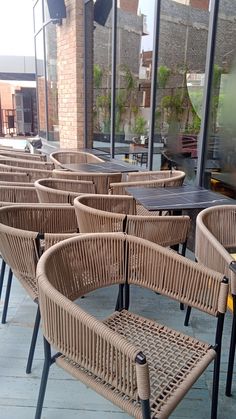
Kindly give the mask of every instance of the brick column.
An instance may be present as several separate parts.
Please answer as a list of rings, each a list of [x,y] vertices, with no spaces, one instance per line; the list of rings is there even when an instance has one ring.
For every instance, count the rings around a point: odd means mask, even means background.
[[[57,27],[57,60],[58,82],[58,112],[59,122],[60,144],[62,148],[75,148],[84,147],[84,0],[65,0],[66,9],[67,15],[66,19],[63,19],[62,25]]]

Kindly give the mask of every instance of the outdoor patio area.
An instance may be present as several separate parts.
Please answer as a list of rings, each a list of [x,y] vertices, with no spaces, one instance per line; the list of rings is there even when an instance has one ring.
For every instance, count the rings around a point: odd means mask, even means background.
[[[13,280],[7,324],[0,326],[0,340],[1,344],[0,363],[0,385],[1,389],[0,402],[0,418],[5,419],[19,418],[30,419],[34,417],[43,363],[43,351],[42,338],[40,334],[36,348],[36,354],[31,374],[26,376],[25,369],[29,342],[31,337],[36,308],[36,306],[17,281]],[[59,368],[54,365],[50,370],[49,379],[42,416],[45,419],[70,419],[78,418],[91,419],[100,418],[109,419],[113,418],[122,419],[130,417],[113,405]],[[209,342],[214,342],[214,336],[211,330],[215,330],[215,319],[194,310],[187,329],[183,326],[184,312],[180,311],[178,303],[165,298],[152,292],[137,288],[132,288],[131,295],[131,311],[137,312],[146,317],[156,319],[160,322]],[[178,419],[190,418],[194,419],[205,418],[210,418],[210,398],[213,363],[196,383],[175,411],[171,417]],[[220,382],[219,405],[218,418],[223,419],[235,418],[236,413],[236,375],[234,375],[233,390],[233,397],[229,398],[224,396],[231,323],[231,314],[227,313],[224,332]],[[117,294],[117,288],[111,287],[96,292],[96,300],[93,293],[81,301],[83,306],[99,318],[103,318],[113,311]]]

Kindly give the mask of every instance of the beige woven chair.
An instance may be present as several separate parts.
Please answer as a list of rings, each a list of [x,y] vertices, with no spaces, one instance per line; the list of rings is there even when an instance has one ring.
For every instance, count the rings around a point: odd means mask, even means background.
[[[74,204],[79,228],[81,233],[108,232],[122,232],[149,240],[166,247],[171,246],[179,248],[180,243],[182,246],[182,255],[185,255],[188,234],[190,227],[190,218],[187,216],[144,216],[136,215],[136,203],[134,199],[128,196],[102,195],[83,195],[75,199]],[[122,290],[120,287],[117,303],[117,308],[119,307],[122,296]],[[129,300],[129,292],[125,295]],[[181,305],[181,309],[185,308]],[[127,299],[127,306],[129,304]]]
[[[50,154],[50,160],[54,163],[56,168],[63,168],[64,163],[65,164],[84,163],[96,163],[103,162],[103,160],[93,154],[82,151],[57,151]]]
[[[27,186],[9,185],[0,185],[0,206],[1,206],[14,203],[38,203],[38,198],[37,193],[34,187],[30,186],[29,187],[27,183]]]
[[[128,196],[102,195],[82,195],[74,200],[75,210],[79,227],[81,233],[108,232],[122,232],[144,238],[151,241],[159,244],[163,246],[171,246],[179,244],[186,244],[187,237],[190,226],[190,218],[187,216],[148,216],[148,217],[136,215],[136,204],[134,199]]]
[[[116,195],[123,195],[128,194],[127,189],[129,187],[158,187],[177,186],[181,186],[183,183],[185,177],[185,173],[180,171],[160,171],[156,172],[148,172],[128,173],[128,180],[125,182],[115,183],[111,183],[110,188],[110,193]]]
[[[15,172],[22,173],[27,175],[29,179],[30,184],[31,183],[39,179],[52,177],[52,171],[48,170],[36,169],[22,167],[12,166],[3,164],[2,165],[0,161],[0,171],[3,172]]]
[[[29,176],[27,173],[21,172],[6,172],[2,171],[4,172],[0,172],[0,182],[9,182],[13,183],[18,182],[29,183]]]
[[[13,273],[23,286],[32,299],[37,303],[38,301],[38,289],[36,277],[36,269],[37,263],[43,251],[59,241],[72,236],[78,231],[76,218],[74,208],[70,206],[48,205],[30,205],[24,204],[1,208],[0,211],[0,251],[5,262],[9,265],[10,271],[7,285],[2,317],[2,324],[6,323],[7,312]],[[40,320],[40,314],[39,309],[37,311],[27,365],[26,372],[30,374],[34,353]]]
[[[226,275],[230,279],[231,293],[228,300],[228,305],[233,312],[233,316],[231,338],[226,389],[226,395],[230,397],[231,393],[234,363],[236,339],[236,254],[236,205],[229,205],[225,206],[217,206],[208,208],[199,213],[196,222],[196,258],[198,262],[208,267]],[[189,308],[186,322],[188,325],[188,321],[190,313],[190,308]]]
[[[30,160],[37,161],[41,161],[45,162],[47,159],[46,155],[44,154],[32,154],[28,152],[15,152],[15,150],[10,151],[1,150],[0,148],[0,158],[3,157],[9,158],[8,157],[12,158]]]
[[[92,181],[96,187],[96,193],[101,194],[106,194],[108,193],[110,188],[110,184],[116,182],[121,182],[122,174],[120,173],[100,173],[78,172],[72,172],[64,170],[58,170],[54,169],[52,173],[52,176],[56,178],[72,180],[81,180]]]
[[[22,167],[28,169],[50,170],[53,170],[54,168],[54,164],[50,162],[39,161],[31,160],[25,160],[17,158],[3,157],[0,156],[0,164],[3,165],[18,167]]]
[[[226,309],[228,286],[227,280],[217,273],[184,258],[162,247],[148,241],[121,233],[83,234],[82,236],[55,245],[42,256],[37,267],[37,275],[39,287],[39,301],[43,324],[45,360],[36,414],[35,419],[40,419],[49,370],[54,362],[74,376],[135,418],[167,418],[210,363],[215,359],[212,406],[212,419],[217,418],[217,403],[219,380],[221,341],[224,317]],[[218,318],[215,345],[208,344],[130,312],[123,307],[120,311],[116,311],[103,321],[98,320],[81,308],[74,301],[88,292],[114,284],[135,285],[144,287],[186,304],[192,305],[204,312]],[[60,353],[52,357],[50,344]],[[214,290],[213,294],[208,292],[209,286]]]
[[[95,185],[90,181],[83,181],[69,180],[61,179],[49,178],[47,179],[41,179],[35,182],[35,187],[39,198],[39,202],[50,203],[61,203],[72,204],[75,197],[82,193],[95,193]]]

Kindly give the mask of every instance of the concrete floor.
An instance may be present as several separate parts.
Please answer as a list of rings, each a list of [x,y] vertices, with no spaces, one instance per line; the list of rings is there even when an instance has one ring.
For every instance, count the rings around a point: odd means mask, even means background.
[[[13,280],[7,324],[0,326],[0,419],[33,419],[34,415],[43,363],[42,335],[40,333],[32,372],[28,377],[25,373],[25,367],[36,308],[17,280]],[[51,368],[42,417],[44,419],[91,419],[100,418],[109,419],[113,418],[124,419],[129,417],[110,403],[54,365]],[[215,319],[194,310],[191,320],[191,325],[186,329],[183,325],[184,313],[180,311],[178,303],[174,302],[152,292],[135,287],[131,293],[131,310],[147,317],[155,318],[160,322],[210,342],[214,343],[214,329]],[[210,398],[212,374],[212,367],[211,365],[180,404],[171,417],[178,419],[190,418],[194,419],[205,418],[210,418]],[[231,320],[231,314],[226,317],[223,347],[218,419],[236,418],[236,374],[234,377],[233,398],[226,398],[224,394]],[[111,312],[115,303],[117,291],[114,286],[91,294],[81,301],[81,304],[98,317],[103,318]],[[1,300],[0,313],[2,310],[2,302]]]

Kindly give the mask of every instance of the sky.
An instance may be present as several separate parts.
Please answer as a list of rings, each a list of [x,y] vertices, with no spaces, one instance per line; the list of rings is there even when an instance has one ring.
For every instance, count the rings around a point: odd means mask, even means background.
[[[33,2],[32,0],[0,0],[0,55],[17,55],[34,56],[33,28],[33,12],[32,8]],[[153,18],[154,0],[139,0],[139,8],[143,14],[147,15],[147,23],[149,32],[152,33],[153,23]],[[152,36],[144,36],[141,49],[148,50],[152,50]]]
[[[33,26],[33,8],[32,10],[33,0],[0,0],[0,55],[17,55],[34,56]]]
[[[153,0],[139,0],[139,8],[142,14],[146,15],[147,17],[147,26],[149,34],[148,36],[143,36],[142,41],[141,49],[145,50],[145,51],[154,49],[153,48],[153,42],[152,38],[154,22],[154,7],[155,1]]]

